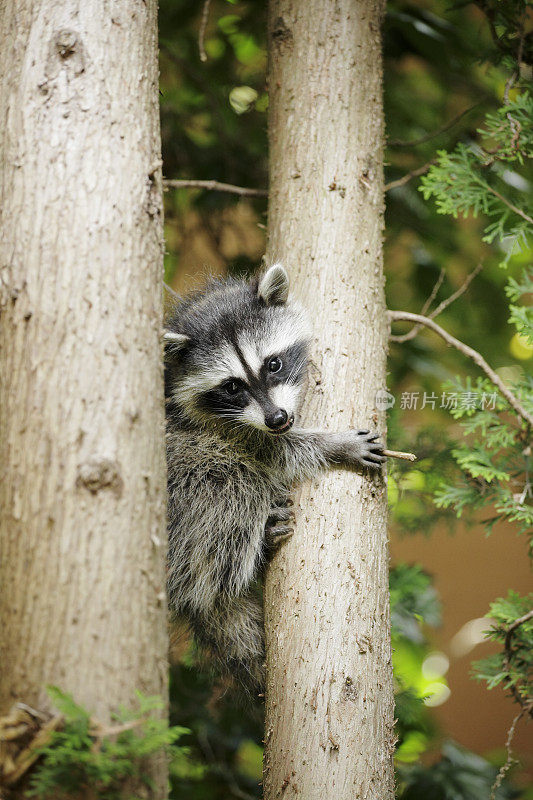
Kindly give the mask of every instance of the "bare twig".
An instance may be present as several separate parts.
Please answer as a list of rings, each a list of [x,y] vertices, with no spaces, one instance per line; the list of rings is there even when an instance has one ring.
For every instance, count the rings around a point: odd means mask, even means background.
[[[431,318],[409,312],[389,310],[388,314],[390,321],[407,321],[424,326],[434,331],[450,345],[469,358],[488,376],[491,381],[499,390],[519,416],[527,422],[529,426],[533,427],[533,415],[526,410],[520,402],[506,386],[498,375],[489,365],[480,353],[454,337],[437,324]]]
[[[515,761],[512,751],[512,743],[517,724],[525,712],[525,710],[521,709],[514,719],[509,729],[506,742],[506,753],[507,751],[506,761],[501,767],[491,788],[490,800],[496,800],[497,791],[501,785],[507,773]]]
[[[111,726],[107,727],[98,722],[93,722],[89,731],[90,735],[95,738],[100,739],[106,738],[112,736],[116,736],[122,733],[138,728],[147,721],[147,717],[141,717],[124,723],[119,725]]]
[[[411,461],[412,462],[417,460],[417,456],[415,454],[406,452],[387,450],[389,449],[384,449],[383,454],[388,457],[395,458],[403,460]]]
[[[175,299],[179,299],[179,297],[178,293],[173,290],[169,285],[164,282],[163,283],[164,288],[169,294],[169,295]]]
[[[268,190],[245,187],[242,187],[213,180],[177,179],[163,179],[163,186],[165,190],[172,189],[192,189],[197,188],[212,191],[217,191],[236,194],[241,196],[268,197]],[[385,191],[404,185],[412,179],[425,173],[434,162],[433,160],[410,172],[398,179],[388,183],[383,187]]]
[[[486,183],[486,188],[495,196],[503,202],[507,207],[520,216],[526,221],[533,226],[533,218],[527,214],[521,209],[509,201],[495,189]]]
[[[439,289],[443,282],[445,275],[445,271],[442,267],[438,278],[429,296],[425,302],[421,310],[420,314],[426,314],[430,307],[437,294]]]
[[[463,283],[454,293],[444,300],[428,315],[430,319],[434,319],[465,292],[472,281],[483,268],[481,261],[476,267],[467,277]],[[399,343],[403,343],[412,339],[416,336],[421,329],[423,325],[415,325],[408,333],[401,335],[391,335],[389,340]],[[426,302],[421,312],[423,315],[427,311],[438,290],[441,282],[440,276],[430,296]],[[441,270],[441,275],[444,273]]]
[[[50,716],[34,708],[23,702],[17,702],[15,705],[16,708],[24,711],[36,719],[40,720],[41,722],[45,722],[49,720]]]
[[[217,191],[235,194],[242,196],[264,197],[268,196],[267,190],[243,187],[212,180],[164,179],[163,184],[165,189],[199,188],[211,191]]]
[[[420,313],[424,315],[427,312],[436,296],[445,276],[445,271],[442,267],[438,278],[429,296],[426,300],[422,308]],[[421,326],[415,326],[408,333],[401,335],[391,335],[389,340],[401,343],[407,341],[415,337]],[[432,318],[433,314],[430,314],[430,318]]]
[[[505,643],[506,648],[508,648],[510,644],[510,638],[516,629],[523,624],[533,618],[533,609],[529,611],[521,617],[515,620],[507,629]]]
[[[199,38],[198,42],[200,58],[202,62],[207,62],[207,55],[205,49],[205,36],[208,20],[209,15],[209,11],[211,0],[204,0],[204,3],[202,11],[202,15],[199,33]]]
[[[533,608],[531,610],[518,619],[514,620],[512,624],[507,627],[504,642],[504,648],[505,652],[503,665],[506,673],[510,676],[511,664],[511,660],[513,655],[512,644],[512,638],[516,630],[523,624],[533,618]],[[531,701],[526,702],[520,694],[516,686],[512,685],[509,687],[515,699],[519,703],[522,708],[522,712],[528,712],[533,718],[533,707]]]
[[[54,731],[63,724],[64,719],[63,715],[58,715],[49,719],[37,732],[28,745],[23,748],[17,755],[12,764],[8,772],[4,772],[2,776],[2,784],[6,786],[12,786],[19,781],[21,777],[25,774],[40,756],[39,749],[48,744]]]
[[[433,312],[429,315],[432,319],[441,314],[442,312],[465,292],[472,281],[479,273],[483,269],[483,264],[481,261],[466,278],[463,284],[451,295],[440,303]]]
[[[485,3],[477,3],[477,4],[485,14],[487,19],[491,36],[495,45],[502,53],[507,54],[507,50],[497,33],[495,25],[495,14],[493,9],[491,9],[489,5]]]
[[[402,140],[388,140],[388,146],[395,147],[413,147],[426,142],[438,136],[453,127],[459,120],[481,104],[481,101],[464,110],[455,116],[440,128],[416,139],[408,141]]]
[[[430,166],[434,164],[436,160],[432,159],[432,160],[428,162],[420,167],[413,170],[400,178],[385,184],[384,191],[388,191],[392,189],[397,188],[404,185],[414,178],[419,176],[425,173],[429,170]]]

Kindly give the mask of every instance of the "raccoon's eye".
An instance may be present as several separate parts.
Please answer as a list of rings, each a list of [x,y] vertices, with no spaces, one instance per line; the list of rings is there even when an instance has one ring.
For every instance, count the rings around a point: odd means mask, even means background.
[[[269,372],[273,373],[277,373],[282,369],[283,363],[280,358],[274,357],[269,360],[268,364],[268,368]]]
[[[241,389],[240,385],[237,381],[231,380],[223,384],[223,389],[230,395],[236,395],[240,393]]]

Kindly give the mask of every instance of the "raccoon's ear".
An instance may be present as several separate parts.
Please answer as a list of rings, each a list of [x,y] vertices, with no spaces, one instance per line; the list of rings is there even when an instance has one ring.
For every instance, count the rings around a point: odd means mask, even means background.
[[[176,351],[180,350],[185,347],[191,338],[186,335],[174,332],[166,329],[163,336],[165,344],[172,345],[173,350]]]
[[[262,299],[266,305],[282,305],[287,302],[289,289],[289,280],[288,275],[284,267],[279,263],[271,266],[262,277],[258,285],[257,292],[258,297]]]

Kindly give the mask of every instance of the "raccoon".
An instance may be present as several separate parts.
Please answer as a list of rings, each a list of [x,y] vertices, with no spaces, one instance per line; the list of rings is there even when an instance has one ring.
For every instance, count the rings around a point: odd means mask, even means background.
[[[377,435],[365,430],[349,430],[341,434],[301,429],[296,422],[308,359],[309,330],[304,312],[288,299],[289,285],[287,271],[277,263],[251,283],[239,280],[213,281],[205,290],[189,295],[177,304],[166,326],[165,378],[167,435],[169,548],[168,563],[169,600],[174,613],[186,618],[199,645],[206,648],[224,670],[236,677],[252,692],[263,687],[264,637],[261,607],[251,588],[276,545],[291,533],[290,491],[292,486],[333,466],[355,466],[377,470],[385,459]]]

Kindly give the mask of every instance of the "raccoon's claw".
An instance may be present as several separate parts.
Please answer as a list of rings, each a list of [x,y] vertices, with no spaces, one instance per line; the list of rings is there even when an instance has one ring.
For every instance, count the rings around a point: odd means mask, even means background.
[[[279,526],[275,527],[267,527],[266,532],[266,537],[267,545],[272,549],[276,548],[284,541],[285,541],[293,535],[294,529],[288,526]]]
[[[290,509],[285,506],[276,506],[272,508],[270,513],[267,519],[267,527],[271,527],[275,526],[279,522],[285,522],[289,520],[294,518],[294,512]]]
[[[378,434],[367,431],[357,431],[357,447],[358,451],[357,456],[357,460],[362,466],[376,470],[380,468],[382,464],[386,461],[386,457],[383,453],[383,445],[378,440]]]
[[[284,541],[292,535],[293,529],[288,523],[292,523],[295,517],[294,511],[289,507],[293,505],[292,501],[289,496],[275,499],[275,505],[270,509],[265,528],[265,536],[267,547],[273,551]]]
[[[275,499],[273,503],[273,508],[286,507],[290,507],[294,505],[292,498],[288,495],[289,496],[283,496]]]

